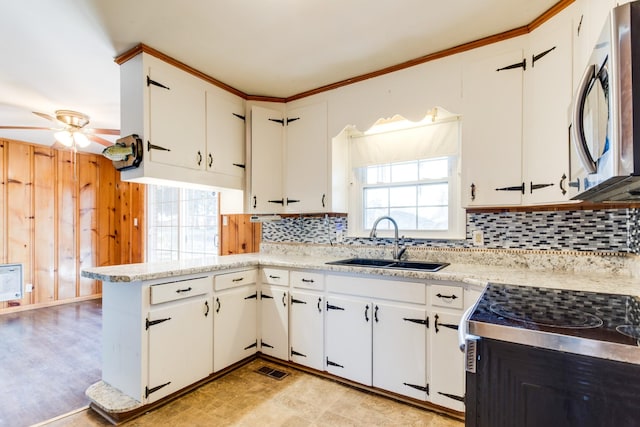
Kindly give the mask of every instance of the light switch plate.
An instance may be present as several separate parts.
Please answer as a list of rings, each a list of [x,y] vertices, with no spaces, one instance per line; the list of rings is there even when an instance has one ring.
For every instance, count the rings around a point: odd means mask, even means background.
[[[484,240],[483,231],[481,230],[473,230],[472,233],[472,241],[474,246],[484,246]]]

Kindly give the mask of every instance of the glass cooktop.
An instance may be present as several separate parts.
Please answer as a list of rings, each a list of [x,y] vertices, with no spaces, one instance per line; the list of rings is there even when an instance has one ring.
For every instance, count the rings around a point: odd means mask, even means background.
[[[523,286],[496,284],[489,284],[470,318],[470,326],[474,322],[546,333],[639,347],[640,343],[640,298],[634,296]]]

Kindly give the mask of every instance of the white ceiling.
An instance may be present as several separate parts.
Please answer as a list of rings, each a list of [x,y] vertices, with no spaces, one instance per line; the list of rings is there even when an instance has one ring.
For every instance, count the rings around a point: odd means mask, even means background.
[[[91,116],[90,127],[119,129],[119,69],[112,59],[141,42],[197,69],[247,94],[280,97],[286,97],[394,65],[448,48],[528,24],[555,4],[558,0],[268,0],[4,0],[0,5],[0,125],[46,126],[50,123],[30,113],[36,111],[52,114],[55,109],[73,109]],[[51,145],[54,137],[50,131],[0,131],[0,137]],[[99,151],[102,147],[95,145],[89,151]]]

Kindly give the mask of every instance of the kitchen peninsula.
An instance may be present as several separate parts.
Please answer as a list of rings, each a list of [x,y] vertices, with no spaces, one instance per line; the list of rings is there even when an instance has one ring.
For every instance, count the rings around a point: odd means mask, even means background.
[[[464,374],[463,355],[458,349],[456,328],[464,309],[473,306],[488,282],[640,296],[637,256],[555,251],[488,250],[408,250],[408,259],[448,262],[448,267],[433,273],[409,270],[329,265],[325,263],[355,256],[390,258],[384,248],[366,249],[321,245],[267,244],[256,254],[221,256],[198,260],[126,265],[85,269],[82,275],[103,281],[103,380],[86,390],[93,408],[113,422],[123,421],[190,390],[190,386],[210,380],[254,358],[257,354],[379,393],[462,418],[464,411]],[[387,340],[390,348],[417,340],[424,357],[416,364],[394,359],[399,352],[384,351],[374,344]],[[363,339],[366,354],[355,355],[356,349],[341,353],[340,349],[351,344],[342,340],[341,333],[360,320],[364,329],[352,335],[358,343]],[[380,364],[399,367],[388,377],[375,367]],[[401,389],[396,388],[395,374],[422,378],[414,381],[399,381]],[[459,370],[439,369],[438,363],[450,365],[459,363]],[[350,369],[352,365],[365,367],[363,373]],[[354,319],[344,317],[353,307]],[[414,366],[404,373],[403,366]]]

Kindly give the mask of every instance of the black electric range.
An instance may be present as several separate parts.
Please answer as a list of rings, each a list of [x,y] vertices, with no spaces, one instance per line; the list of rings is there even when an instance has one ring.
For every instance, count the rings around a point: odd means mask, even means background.
[[[633,296],[569,290],[490,283],[485,290],[469,319],[469,333],[477,336],[572,353],[632,363],[640,364],[640,298]]]

